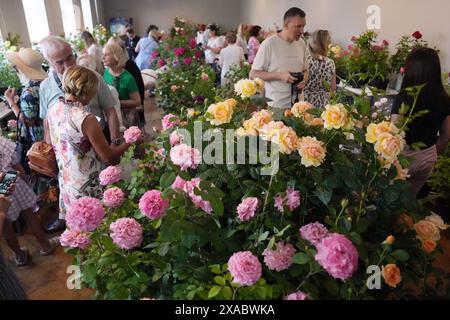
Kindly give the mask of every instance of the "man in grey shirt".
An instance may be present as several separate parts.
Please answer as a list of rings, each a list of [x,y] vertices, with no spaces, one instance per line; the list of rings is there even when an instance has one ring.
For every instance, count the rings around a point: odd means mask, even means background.
[[[42,82],[40,86],[40,118],[44,120],[50,107],[59,101],[59,97],[64,97],[64,93],[62,89],[61,79],[66,69],[76,64],[76,60],[72,52],[70,45],[62,38],[55,36],[49,36],[41,41],[41,47],[44,56],[53,70],[49,75],[49,77]],[[108,125],[111,143],[118,144],[121,142],[119,138],[120,133],[118,117],[114,107],[115,102],[108,86],[99,74],[99,85],[97,93],[88,105],[88,111],[96,115],[100,120],[102,127],[105,127],[106,121]],[[64,220],[59,219],[46,226],[46,230],[51,232],[66,228]],[[48,128],[44,128],[47,135],[48,133]]]
[[[302,72],[305,78],[295,86],[297,90],[303,89],[308,79],[307,51],[305,42],[300,38],[303,32],[306,22],[305,14],[300,8],[292,7],[285,13],[283,30],[265,40],[261,45],[254,60],[250,74],[250,78],[260,78],[265,81],[265,94],[267,98],[271,99],[270,105],[274,114],[275,119],[280,119],[286,109],[291,107],[292,94],[292,86],[299,81],[290,73],[297,73]]]

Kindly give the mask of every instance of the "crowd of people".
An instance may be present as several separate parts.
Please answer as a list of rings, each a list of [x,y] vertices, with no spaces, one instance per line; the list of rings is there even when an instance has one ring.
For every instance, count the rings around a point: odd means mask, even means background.
[[[127,126],[144,127],[143,105],[145,88],[141,72],[152,67],[152,52],[158,48],[162,35],[157,26],[151,24],[143,37],[137,36],[133,27],[129,25],[124,36],[111,38],[103,48],[88,31],[82,33],[87,49],[83,55],[76,57],[68,42],[58,36],[49,36],[41,41],[42,57],[30,48],[24,48],[17,52],[10,52],[6,57],[16,69],[24,87],[18,101],[14,88],[7,89],[5,96],[19,123],[21,141],[28,141],[28,148],[35,142],[44,141],[53,147],[59,171],[57,178],[41,176],[31,185],[27,183],[31,170],[27,166],[26,149],[16,153],[16,145],[0,137],[1,171],[16,170],[21,173],[8,199],[0,195],[0,233],[4,233],[8,245],[14,253],[14,263],[18,266],[28,265],[30,258],[26,248],[21,247],[14,232],[12,223],[22,214],[41,247],[40,255],[50,255],[59,243],[57,237],[47,237],[44,231],[53,232],[65,229],[65,215],[73,200],[83,196],[102,197],[98,176],[105,165],[118,163],[122,155],[130,145],[123,140],[122,133]],[[283,28],[261,42],[261,26],[239,25],[236,32],[219,35],[217,25],[199,25],[195,38],[198,47],[203,49],[205,61],[218,73],[217,86],[227,84],[226,74],[232,67],[246,62],[251,65],[250,78],[259,78],[265,81],[265,94],[275,119],[281,119],[285,111],[301,98],[317,108],[323,108],[330,102],[330,93],[336,90],[336,70],[333,60],[327,57],[332,35],[326,30],[316,30],[305,42],[302,37],[306,23],[306,13],[298,8],[290,8],[283,17]],[[427,115],[412,122],[406,136],[407,143],[425,142],[426,148],[420,151],[406,151],[416,157],[410,172],[415,194],[419,191],[431,172],[438,153],[444,150],[450,138],[450,99],[443,89],[438,55],[433,49],[423,48],[414,51],[407,60],[403,89],[415,85],[426,84],[417,105],[418,110],[431,109]],[[59,190],[59,217],[43,229],[36,216],[39,211],[38,198],[42,190],[56,185]],[[9,284],[17,298],[24,296],[15,279],[5,268],[3,259],[0,255],[0,286]],[[408,94],[401,92],[393,106],[393,121],[397,121],[400,104],[410,102]],[[48,73],[42,69],[43,58],[47,59],[50,69]]]

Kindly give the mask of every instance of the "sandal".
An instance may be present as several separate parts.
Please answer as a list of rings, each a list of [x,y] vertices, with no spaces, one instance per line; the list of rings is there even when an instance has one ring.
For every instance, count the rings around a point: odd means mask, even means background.
[[[45,250],[41,249],[40,251],[40,255],[42,256],[46,256],[52,253],[60,244],[59,238],[60,237],[56,236],[49,239],[48,240],[50,246],[48,250]]]
[[[22,259],[18,259],[20,258],[16,255],[15,254],[14,261],[16,266],[19,267],[26,266],[28,264],[29,260],[29,256],[28,249],[25,247],[20,247],[21,251],[25,253],[25,257]]]

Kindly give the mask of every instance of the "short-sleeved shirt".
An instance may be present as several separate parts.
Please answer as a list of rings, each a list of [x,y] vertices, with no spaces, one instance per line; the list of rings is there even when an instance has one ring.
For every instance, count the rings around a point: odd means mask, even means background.
[[[220,51],[219,63],[221,66],[221,76],[222,80],[223,80],[226,74],[230,69],[233,65],[238,65],[245,60],[243,48],[235,44],[231,45],[230,45]]]
[[[129,72],[125,70],[117,77],[116,77],[111,74],[109,69],[106,69],[104,73],[104,79],[106,83],[113,86],[117,91],[119,95],[119,100],[128,100],[130,93],[138,92],[138,88],[135,80],[133,76]]]
[[[52,72],[42,83],[41,81],[39,98],[40,102],[40,113],[39,115],[41,119],[45,119],[49,108],[53,105],[59,102],[59,97],[64,97],[64,93],[61,86],[57,83],[54,74],[56,73]],[[99,79],[98,91],[87,107],[87,111],[92,113],[99,117],[103,128],[105,124],[104,110],[110,108],[114,108],[114,99],[107,84],[103,79],[102,76],[96,73]]]
[[[263,41],[257,53],[251,69],[260,71],[271,72],[281,72],[285,71],[292,72],[303,72],[307,70],[307,60],[306,45],[302,39],[296,41],[290,42],[283,40],[278,34],[270,37]],[[266,97],[273,100],[267,104],[275,108],[286,108],[291,107],[291,84],[278,81],[265,81],[265,91]]]
[[[420,96],[415,107],[415,111],[426,110],[430,111],[430,112],[422,116],[415,118],[412,122],[407,125],[409,130],[406,133],[405,139],[408,145],[419,142],[426,144],[426,148],[433,146],[438,141],[438,133],[443,123],[447,116],[450,116],[450,99],[445,93],[440,96],[436,96],[431,99],[426,99],[429,101],[425,101]],[[393,114],[398,114],[402,103],[411,104],[406,101],[404,93],[400,93],[394,101],[391,112]]]
[[[213,48],[215,48],[224,47],[225,43],[225,38],[221,36],[217,36],[213,38],[209,38],[208,41],[207,46]],[[219,59],[219,54],[215,53],[212,50],[208,49],[206,50],[205,51],[205,59],[206,63],[213,64],[215,59]]]
[[[158,42],[155,41],[153,37],[148,37],[144,38],[141,38],[138,43],[137,46],[139,46],[139,51],[135,59],[136,64],[140,70],[149,69],[151,65],[152,61],[152,57],[151,57],[154,50],[156,50],[158,46]]]

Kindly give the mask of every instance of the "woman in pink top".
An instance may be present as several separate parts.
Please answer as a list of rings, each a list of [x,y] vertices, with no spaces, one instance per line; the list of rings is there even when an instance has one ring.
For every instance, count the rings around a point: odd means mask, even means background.
[[[254,60],[258,50],[260,46],[260,43],[258,39],[257,39],[260,33],[261,29],[261,27],[257,25],[254,25],[250,30],[250,34],[249,32],[250,37],[248,43],[248,61],[251,65],[252,64]]]

